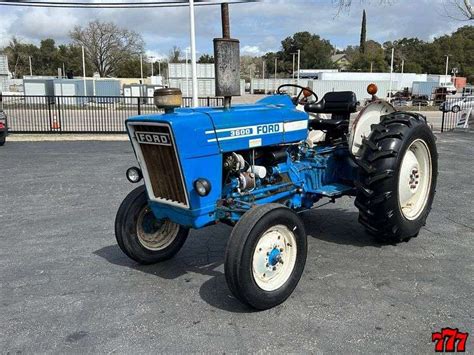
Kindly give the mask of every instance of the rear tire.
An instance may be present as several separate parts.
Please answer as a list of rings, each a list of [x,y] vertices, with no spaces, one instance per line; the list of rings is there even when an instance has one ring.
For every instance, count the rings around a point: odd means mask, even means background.
[[[452,107],[452,112],[454,113],[458,113],[460,110],[460,106],[456,105]]]
[[[232,293],[242,302],[256,309],[261,310],[271,308],[283,302],[291,295],[298,283],[304,270],[307,253],[307,239],[303,223],[297,214],[284,206],[277,204],[268,204],[255,207],[245,213],[234,228],[229,239],[225,255],[225,275],[227,283]]]
[[[157,220],[148,206],[148,200],[145,188],[144,186],[140,186],[129,193],[122,203],[117,213],[115,223],[115,233],[117,242],[122,251],[130,258],[142,264],[151,264],[163,261],[171,258],[180,250],[187,238],[189,229],[168,220]]]
[[[0,146],[3,146],[5,144],[6,140],[5,136],[4,138],[3,136],[1,139],[0,137]]]
[[[357,193],[355,204],[359,211],[359,222],[365,226],[368,232],[372,234],[382,242],[396,243],[414,238],[425,223],[431,208],[435,193],[438,169],[437,163],[438,157],[434,137],[423,116],[412,113],[395,112],[383,117],[380,123],[372,126],[372,132],[367,139],[363,140],[360,158],[356,160],[360,167],[358,181],[356,181]]]

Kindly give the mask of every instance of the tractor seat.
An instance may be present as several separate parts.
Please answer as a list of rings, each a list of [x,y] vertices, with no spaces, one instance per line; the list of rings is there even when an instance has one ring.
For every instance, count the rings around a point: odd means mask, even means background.
[[[323,113],[341,115],[339,114],[349,115],[351,113],[356,111],[357,101],[355,93],[351,91],[341,91],[339,92],[327,92],[324,96],[319,102],[306,104],[304,108],[306,112],[315,113]]]
[[[314,130],[330,131],[334,131],[338,130],[343,131],[347,129],[349,123],[347,119],[326,119],[316,118],[309,121],[309,127]]]

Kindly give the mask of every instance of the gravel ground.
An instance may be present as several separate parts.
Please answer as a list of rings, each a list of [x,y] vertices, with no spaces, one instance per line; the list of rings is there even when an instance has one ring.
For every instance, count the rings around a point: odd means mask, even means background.
[[[474,240],[473,177],[474,135],[470,133],[450,133],[439,136],[440,167],[437,195],[428,223],[416,239],[396,246],[376,244],[357,222],[357,212],[351,199],[344,198],[331,205],[304,213],[303,217],[309,237],[309,252],[305,272],[294,294],[282,305],[264,312],[251,311],[232,297],[226,285],[223,273],[223,256],[230,228],[223,225],[192,231],[182,251],[173,259],[158,265],[140,266],[123,255],[114,240],[113,221],[120,202],[133,187],[124,177],[125,169],[135,162],[128,142],[9,142],[0,149],[0,315],[0,353],[152,353],[216,352],[345,353],[433,353],[431,333],[447,326],[470,332],[473,326],[473,252]],[[467,350],[473,352],[472,336],[468,339]]]

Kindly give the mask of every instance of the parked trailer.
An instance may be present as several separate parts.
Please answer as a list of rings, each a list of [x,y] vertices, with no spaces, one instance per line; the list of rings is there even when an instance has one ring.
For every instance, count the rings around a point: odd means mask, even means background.
[[[355,93],[358,100],[362,103],[362,100],[366,100],[372,98],[367,92],[367,86],[372,83],[376,84],[378,88],[378,97],[383,98],[387,98],[390,88],[390,81],[332,81],[310,80],[308,85],[319,97],[323,97],[326,93],[330,92],[339,91],[351,91]],[[396,82],[392,82],[392,88],[399,83]]]
[[[404,89],[406,87],[411,87],[414,81],[428,81],[428,74],[404,73],[383,73],[352,72],[324,72],[319,74],[319,80],[328,81],[348,81],[355,82],[359,81],[368,82],[383,82],[392,80],[392,89],[396,91]]]

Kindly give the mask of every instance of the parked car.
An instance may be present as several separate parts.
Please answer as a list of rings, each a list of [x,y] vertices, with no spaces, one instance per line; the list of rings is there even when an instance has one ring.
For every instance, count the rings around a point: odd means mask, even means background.
[[[451,112],[456,113],[462,110],[470,108],[474,108],[474,96],[466,96],[468,97],[458,98],[460,99],[446,101],[441,104],[439,108],[441,111],[448,112],[453,111]]]
[[[0,92],[0,146],[4,146],[8,132],[7,118],[6,114],[3,110],[3,106],[2,95]]]

